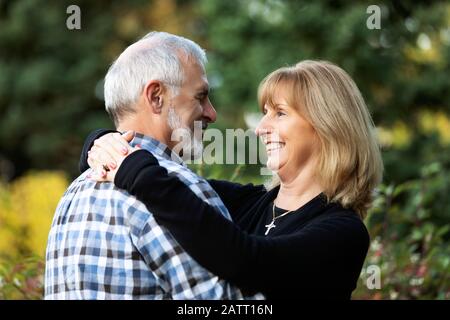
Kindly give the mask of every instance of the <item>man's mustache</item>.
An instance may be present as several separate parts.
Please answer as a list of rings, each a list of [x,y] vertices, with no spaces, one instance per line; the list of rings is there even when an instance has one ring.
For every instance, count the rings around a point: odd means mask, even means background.
[[[199,123],[201,123],[201,128],[202,130],[206,130],[209,124],[208,121],[207,121],[203,119],[199,119],[194,121],[193,128],[190,128],[193,130],[196,126],[197,128],[199,127]]]

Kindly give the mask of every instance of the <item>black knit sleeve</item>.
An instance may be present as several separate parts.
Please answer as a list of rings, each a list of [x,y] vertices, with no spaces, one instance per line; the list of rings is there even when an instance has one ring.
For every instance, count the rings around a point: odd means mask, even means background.
[[[227,208],[234,222],[241,226],[240,223],[241,219],[247,212],[249,207],[250,207],[263,195],[267,192],[263,185],[254,185],[250,183],[245,185],[222,180],[208,179],[207,181],[219,196]]]
[[[368,235],[361,221],[345,215],[331,215],[329,219],[322,220],[290,235],[271,238],[249,234],[225,218],[212,207],[198,197],[183,183],[176,176],[169,176],[166,169],[158,165],[158,161],[148,151],[140,150],[131,154],[124,160],[115,177],[115,184],[133,194],[146,205],[159,223],[165,226],[188,253],[207,269],[245,289],[254,290],[270,295],[275,295],[282,290],[295,293],[300,282],[304,288],[341,288],[346,292],[351,292],[355,286],[367,251]]]
[[[89,169],[89,165],[87,161],[88,157],[88,152],[92,147],[93,144],[96,139],[108,133],[117,132],[119,132],[118,131],[107,129],[97,129],[89,134],[84,143],[80,158],[79,165],[79,169],[80,173],[82,173],[88,169]]]

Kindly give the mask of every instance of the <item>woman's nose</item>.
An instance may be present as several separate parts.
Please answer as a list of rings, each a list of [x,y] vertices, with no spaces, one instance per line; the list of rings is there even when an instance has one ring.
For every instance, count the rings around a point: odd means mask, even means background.
[[[258,136],[262,136],[266,135],[271,132],[271,128],[272,129],[266,115],[260,120],[260,121],[255,130],[255,134]]]

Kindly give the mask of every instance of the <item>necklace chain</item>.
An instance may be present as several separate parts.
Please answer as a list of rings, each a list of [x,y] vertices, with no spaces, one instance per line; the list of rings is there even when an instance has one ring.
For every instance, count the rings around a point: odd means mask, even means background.
[[[264,226],[267,228],[265,235],[269,235],[268,234],[271,229],[276,227],[276,225],[274,223],[275,220],[284,216],[285,216],[290,213],[294,211],[295,210],[290,210],[276,217],[275,214],[275,203],[274,201],[272,210],[273,216],[272,220],[270,224]]]
[[[275,220],[284,216],[292,212],[294,210],[290,210],[276,217],[275,214],[275,202],[273,205],[273,221],[275,221]]]

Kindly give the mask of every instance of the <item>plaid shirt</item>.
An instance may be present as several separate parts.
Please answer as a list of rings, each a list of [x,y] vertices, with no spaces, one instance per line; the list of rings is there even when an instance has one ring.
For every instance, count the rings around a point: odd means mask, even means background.
[[[45,299],[238,299],[245,298],[239,289],[207,271],[197,263],[186,253],[165,228],[159,225],[144,204],[128,193],[115,187],[113,183],[105,182],[101,183],[92,181],[86,177],[91,170],[87,170],[70,185],[57,207],[49,235],[46,256],[45,285]],[[186,184],[199,197],[220,211],[226,219],[231,219],[226,208],[216,193],[206,181],[187,168],[181,159],[163,144],[153,139],[137,134],[130,145],[140,144],[142,148],[152,152],[160,164]],[[264,297],[260,294],[247,298],[258,299]]]

